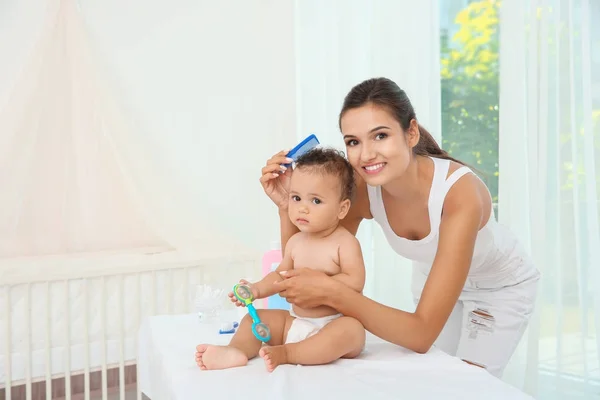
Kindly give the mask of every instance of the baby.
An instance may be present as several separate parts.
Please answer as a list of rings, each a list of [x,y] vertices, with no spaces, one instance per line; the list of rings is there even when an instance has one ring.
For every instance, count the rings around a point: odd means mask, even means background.
[[[282,262],[276,270],[250,286],[256,299],[268,297],[280,291],[276,282],[283,279],[278,273],[291,269],[310,268],[322,271],[333,278],[342,282],[358,292],[362,292],[365,281],[365,267],[359,242],[354,235],[341,226],[340,222],[348,212],[354,189],[353,168],[337,150],[317,148],[306,153],[298,159],[290,181],[288,215],[299,231],[288,240]],[[365,337],[364,327],[355,319],[341,315],[335,310],[326,306],[306,309],[293,305],[290,311],[263,309],[257,310],[261,321],[270,326],[271,340],[265,345],[255,338],[251,330],[252,320],[249,315],[245,316],[228,346],[201,344],[197,346],[196,361],[201,369],[222,369],[246,365],[249,360],[259,355],[263,358],[269,373],[282,364],[316,365],[329,363],[341,358],[353,358],[359,355],[364,347]],[[230,292],[229,297],[236,305],[242,306]]]

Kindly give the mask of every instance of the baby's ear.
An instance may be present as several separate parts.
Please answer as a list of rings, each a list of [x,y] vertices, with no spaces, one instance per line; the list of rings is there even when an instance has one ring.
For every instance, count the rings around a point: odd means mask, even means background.
[[[351,203],[349,199],[344,199],[340,204],[340,210],[338,216],[338,217],[340,220],[344,219],[348,212],[350,208]]]

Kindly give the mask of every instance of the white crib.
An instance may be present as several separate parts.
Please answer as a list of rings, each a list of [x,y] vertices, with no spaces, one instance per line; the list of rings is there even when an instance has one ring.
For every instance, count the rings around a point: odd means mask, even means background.
[[[237,282],[240,278],[255,279],[260,275],[257,254],[230,254],[226,256],[165,263],[166,257],[147,255],[119,264],[115,258],[54,260],[37,263],[31,261],[0,270],[0,398],[10,400],[20,399],[35,400],[41,399],[112,398],[125,399],[125,393],[135,388],[136,377],[137,331],[143,318],[150,315],[187,313],[192,311],[189,290],[191,285],[204,284],[219,286]],[[141,399],[141,393],[137,390],[137,398]]]

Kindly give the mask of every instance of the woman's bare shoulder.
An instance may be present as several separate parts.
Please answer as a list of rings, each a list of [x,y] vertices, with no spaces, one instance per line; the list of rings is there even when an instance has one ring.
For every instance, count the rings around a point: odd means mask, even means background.
[[[485,183],[481,180],[473,169],[469,168],[471,172],[467,173],[455,182],[448,192],[444,202],[444,213],[451,213],[460,208],[469,207],[475,212],[481,213],[482,217],[480,227],[484,226],[490,217],[492,205],[491,195],[488,188]],[[448,177],[463,166],[462,164],[452,161],[448,173]]]

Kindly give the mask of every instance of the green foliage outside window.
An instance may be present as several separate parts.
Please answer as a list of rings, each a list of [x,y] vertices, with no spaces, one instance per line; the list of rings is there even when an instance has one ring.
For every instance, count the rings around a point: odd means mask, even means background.
[[[494,202],[498,202],[498,180],[499,82],[499,14],[500,0],[480,0],[471,2],[456,15],[455,22],[457,30],[450,38],[447,33],[442,32],[441,41],[441,87],[442,109],[442,147],[454,157],[474,167],[489,187]],[[576,169],[569,161],[569,157],[564,157],[561,167],[562,172],[568,175],[561,189],[571,191],[576,176],[581,180],[585,173],[582,159]],[[597,153],[600,145],[600,110],[595,110],[593,114],[594,126],[594,146]],[[566,130],[561,135],[561,151],[570,151],[572,134]],[[600,197],[600,174],[597,174],[597,190]],[[551,38],[549,52],[555,51]],[[543,10],[539,9],[537,17],[541,17]],[[583,129],[578,134],[583,135]]]
[[[498,198],[498,135],[499,71],[498,54],[499,50],[498,19],[498,1],[485,0],[471,3],[457,14],[455,21],[459,30],[451,37],[441,36],[441,86],[442,108],[442,147],[454,157],[468,164],[477,170],[490,189],[494,203]]]

